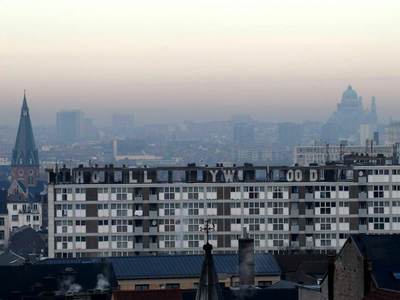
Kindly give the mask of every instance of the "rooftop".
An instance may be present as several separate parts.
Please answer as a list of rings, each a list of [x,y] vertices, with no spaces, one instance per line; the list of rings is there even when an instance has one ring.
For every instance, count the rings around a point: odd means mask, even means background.
[[[361,234],[351,235],[351,239],[355,244],[363,257],[371,261],[372,267],[372,277],[375,283],[378,288],[400,292],[400,279],[396,278],[395,273],[400,273],[400,234],[371,235]]]
[[[200,276],[202,264],[204,259],[204,255],[162,255],[160,256],[143,256],[117,257],[105,258],[105,260],[110,262],[113,266],[117,279],[171,278],[194,278]],[[239,274],[238,255],[234,254],[214,254],[213,257],[216,270],[218,274],[223,274],[234,275]],[[255,254],[255,275],[280,275],[281,270],[274,257],[268,253],[263,254]],[[45,260],[39,263],[51,264],[65,262],[63,263],[80,264],[89,263],[100,260],[96,259],[51,259]]]

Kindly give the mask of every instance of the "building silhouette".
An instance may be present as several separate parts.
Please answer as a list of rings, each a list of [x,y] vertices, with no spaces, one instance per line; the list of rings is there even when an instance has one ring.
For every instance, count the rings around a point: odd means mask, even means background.
[[[15,145],[12,154],[11,170],[12,176],[12,181],[17,181],[21,183],[26,187],[36,186],[39,175],[39,160],[38,151],[36,147],[33,132],[30,116],[25,93],[24,94],[23,103],[22,105],[18,130]]]
[[[336,144],[341,140],[346,140],[358,144],[364,144],[366,141],[360,141],[360,126],[363,124],[367,124],[372,128],[371,131],[374,132],[378,120],[375,97],[372,97],[370,110],[365,110],[363,106],[362,99],[353,88],[350,84],[345,92],[344,90],[340,104],[338,103],[336,111],[332,114],[327,122],[322,129],[322,137],[324,141],[332,144]]]

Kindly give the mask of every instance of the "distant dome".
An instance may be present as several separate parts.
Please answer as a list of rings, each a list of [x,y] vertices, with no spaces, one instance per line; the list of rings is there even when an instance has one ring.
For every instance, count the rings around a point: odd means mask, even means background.
[[[349,100],[357,100],[358,98],[358,96],[355,90],[353,90],[351,85],[350,84],[345,92],[344,92],[342,97],[342,101]]]

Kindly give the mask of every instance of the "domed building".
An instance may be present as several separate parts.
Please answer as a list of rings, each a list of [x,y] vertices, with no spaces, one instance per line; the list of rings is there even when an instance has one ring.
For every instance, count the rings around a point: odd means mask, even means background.
[[[375,127],[377,123],[376,102],[375,97],[372,98],[370,110],[365,110],[363,106],[362,99],[353,88],[350,84],[347,89],[343,92],[341,102],[337,104],[337,109],[330,117],[326,124],[322,127],[322,137],[325,142],[332,144],[336,144],[341,140],[346,140],[354,144],[363,143],[366,141],[360,141],[360,125],[365,124],[371,125],[371,127]]]

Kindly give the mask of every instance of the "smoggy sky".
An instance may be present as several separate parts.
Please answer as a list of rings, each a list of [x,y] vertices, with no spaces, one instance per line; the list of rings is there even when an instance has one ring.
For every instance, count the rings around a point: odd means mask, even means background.
[[[280,121],[325,120],[334,109],[349,82],[364,98],[364,104],[369,104],[371,95],[377,96],[378,109],[384,122],[390,117],[397,119],[400,109],[400,1],[303,0],[252,1],[184,0],[140,1],[60,0],[0,1],[0,125],[16,123],[24,89],[26,88],[33,121],[37,125],[53,124],[57,110],[80,108],[99,123],[108,123],[111,112],[133,112],[138,123],[180,121],[184,119],[203,120],[227,119],[235,113],[249,114],[260,120]]]

